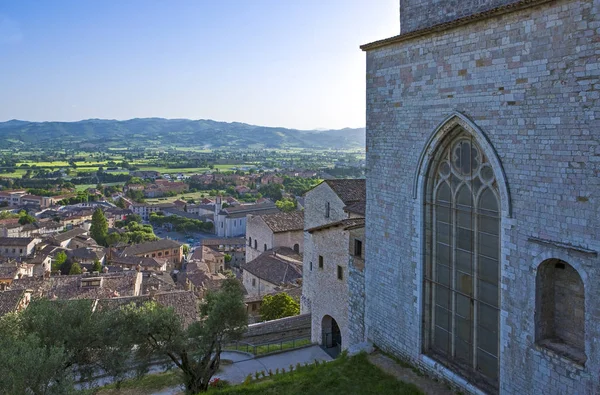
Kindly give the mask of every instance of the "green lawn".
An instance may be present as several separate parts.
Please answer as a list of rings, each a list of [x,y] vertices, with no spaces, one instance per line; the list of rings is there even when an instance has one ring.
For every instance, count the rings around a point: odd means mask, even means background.
[[[209,196],[209,191],[199,191],[195,192],[188,192],[182,195],[183,194],[178,194],[177,196],[156,198],[146,198],[146,203],[152,204],[161,203],[170,203],[180,199],[186,201],[190,199],[194,199],[198,203],[202,198],[202,194],[205,197],[214,199],[214,196]],[[221,194],[225,194],[225,190],[220,190],[219,193]]]
[[[342,395],[419,395],[423,393],[414,385],[401,382],[369,363],[365,354],[361,354],[350,358],[343,356],[331,362],[301,367],[299,371],[277,375],[249,383],[209,392],[221,395]]]
[[[385,373],[375,366],[368,362],[366,353],[352,357],[342,356],[332,362],[322,362],[316,365],[301,366],[298,371],[294,364],[294,370],[290,373],[288,367],[285,373],[274,374],[270,377],[266,371],[266,377],[256,380],[253,375],[251,382],[230,386],[220,389],[211,388],[208,393],[215,395],[386,395],[424,395],[415,385],[404,383]],[[162,389],[175,386],[181,383],[181,378],[178,369],[163,373],[148,375],[138,380],[134,379],[123,382],[120,390],[115,390],[115,384],[89,391],[93,395],[144,395]]]
[[[75,186],[77,192],[84,191],[89,188],[96,188],[97,184],[80,184]],[[124,182],[114,182],[112,183],[104,183],[101,185],[106,186],[124,185]]]

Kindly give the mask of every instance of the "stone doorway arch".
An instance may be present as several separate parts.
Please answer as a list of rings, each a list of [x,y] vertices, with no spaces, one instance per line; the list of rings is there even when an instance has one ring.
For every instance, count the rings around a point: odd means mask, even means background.
[[[342,345],[342,340],[341,331],[337,322],[334,318],[329,315],[325,315],[322,320],[322,340],[321,345],[324,350],[333,358],[337,357],[341,353]]]

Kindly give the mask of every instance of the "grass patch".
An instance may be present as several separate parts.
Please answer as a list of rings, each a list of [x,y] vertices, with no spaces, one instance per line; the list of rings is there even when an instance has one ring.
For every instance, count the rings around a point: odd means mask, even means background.
[[[174,370],[161,373],[146,375],[139,379],[133,379],[127,380],[121,383],[121,387],[117,391],[115,383],[103,387],[94,392],[95,395],[144,395],[149,393],[149,391],[158,390],[178,385],[182,383],[181,375],[178,370]]]
[[[376,395],[421,395],[422,393],[416,386],[399,381],[368,362],[366,353],[351,357],[342,356],[331,362],[301,367],[300,370],[289,373],[277,375],[262,380],[214,391],[215,394],[242,395],[311,395],[315,394],[340,395]]]

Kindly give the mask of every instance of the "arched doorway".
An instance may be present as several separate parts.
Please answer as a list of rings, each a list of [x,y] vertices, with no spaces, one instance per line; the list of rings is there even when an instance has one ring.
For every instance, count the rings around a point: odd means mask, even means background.
[[[339,327],[335,319],[328,315],[324,315],[322,322],[322,339],[321,346],[328,354],[334,358],[338,356],[341,352],[342,340],[341,332]]]

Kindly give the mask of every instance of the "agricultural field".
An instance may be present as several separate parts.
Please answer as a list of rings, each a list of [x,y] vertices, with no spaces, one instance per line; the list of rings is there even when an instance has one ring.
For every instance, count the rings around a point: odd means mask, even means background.
[[[98,185],[96,184],[82,184],[80,185],[76,185],[76,191],[79,192],[84,191],[89,188],[94,188]],[[104,183],[101,185],[106,186],[111,186],[124,185],[124,183],[120,182],[117,182],[113,183]]]

